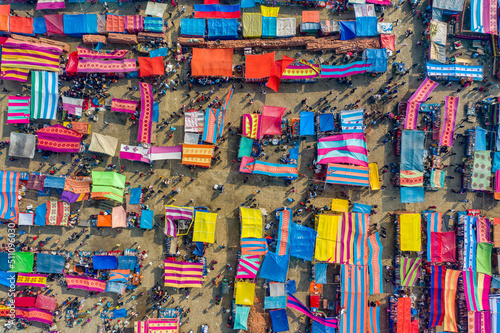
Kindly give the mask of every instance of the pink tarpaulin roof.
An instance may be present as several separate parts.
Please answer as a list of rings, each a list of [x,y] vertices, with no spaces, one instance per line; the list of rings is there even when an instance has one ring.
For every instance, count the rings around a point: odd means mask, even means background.
[[[126,213],[122,205],[117,207],[112,208],[112,228],[126,228],[127,224],[126,223]]]
[[[52,312],[56,310],[57,304],[57,300],[53,297],[42,295],[38,295],[36,299],[35,307],[40,309],[47,310]]]
[[[261,135],[281,135],[282,131],[281,130],[281,118],[286,110],[287,109],[283,107],[269,106],[263,106],[263,110],[261,120]]]
[[[71,153],[75,153],[79,152],[80,146],[80,142],[83,135],[73,130],[67,128],[61,125],[53,125],[39,130],[35,133],[38,137],[37,149],[47,150],[49,151]]]
[[[47,32],[48,36],[57,35],[65,35],[64,30],[63,15],[61,14],[54,14],[52,15],[46,15],[44,16],[46,24]]]

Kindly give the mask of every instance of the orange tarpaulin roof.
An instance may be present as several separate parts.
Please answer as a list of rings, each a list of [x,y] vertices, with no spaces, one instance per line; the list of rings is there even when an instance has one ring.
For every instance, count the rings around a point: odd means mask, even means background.
[[[302,23],[319,23],[320,19],[319,11],[303,11],[302,14]]]
[[[15,33],[33,34],[33,18],[29,17],[25,17],[11,16],[9,26],[10,24],[10,32]]]
[[[215,76],[232,77],[233,49],[207,49],[193,48],[193,54],[191,64],[192,76]]]
[[[5,4],[7,5],[0,5],[0,15],[10,15],[10,4]]]
[[[3,31],[8,32],[9,30],[9,15],[0,15],[0,31]]]
[[[151,76],[156,75],[164,75],[165,73],[163,61],[163,57],[155,57],[151,58],[147,57],[138,57],[139,67],[139,77]]]
[[[98,215],[97,222],[97,227],[112,227],[112,215],[108,214],[109,215]]]
[[[267,54],[257,55],[247,55],[245,63],[245,78],[250,79],[259,79],[269,77],[274,64],[275,51]]]
[[[123,33],[125,30],[125,19],[123,16],[115,15],[107,15],[106,22],[106,31],[108,32],[112,32]]]
[[[382,48],[386,48],[394,52],[396,51],[395,46],[395,35],[389,35],[381,34],[380,37],[381,46]]]
[[[189,165],[193,165],[210,168],[210,167],[214,146],[212,145],[185,144],[183,143],[182,154],[182,164]]]

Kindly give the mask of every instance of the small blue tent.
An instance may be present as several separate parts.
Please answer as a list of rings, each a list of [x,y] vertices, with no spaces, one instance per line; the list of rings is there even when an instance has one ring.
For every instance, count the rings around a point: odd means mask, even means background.
[[[275,17],[267,17],[263,16],[262,19],[262,38],[275,38],[277,35],[277,18]]]
[[[272,324],[273,332],[284,332],[289,331],[289,327],[287,315],[285,309],[279,309],[281,310],[276,310],[270,311],[270,313]]]
[[[377,17],[373,16],[367,16],[363,17],[357,17],[356,20],[356,36],[359,37],[372,37],[378,35],[377,30]]]
[[[41,253],[38,253],[36,260],[36,272],[42,273],[57,274],[62,274],[64,270],[65,266],[65,258],[60,255],[53,255]]]
[[[113,256],[100,255],[98,256],[92,256],[93,267],[95,270],[98,269],[116,269],[118,266],[117,257]]]
[[[425,200],[425,195],[424,188],[422,187],[401,187],[401,193],[400,191],[401,198],[401,202],[404,203],[415,203],[424,202]]]
[[[388,67],[387,62],[388,58],[387,57],[387,52],[385,48],[383,49],[367,49],[363,51],[363,60],[368,64],[372,64],[368,67],[367,72],[376,73],[386,72]]]
[[[237,19],[207,19],[208,33],[208,39],[211,40],[221,39],[223,40],[234,39],[238,39],[238,33],[239,23]]]
[[[318,283],[323,284],[327,283],[327,270],[328,264],[326,263],[317,263],[314,265],[315,271],[315,282]]]
[[[35,218],[34,225],[37,226],[44,226],[46,225],[46,221],[47,205],[48,204],[44,203],[35,208]]]
[[[288,271],[289,257],[288,255],[284,255],[280,256],[272,252],[268,251],[264,259],[259,276],[259,277],[273,281],[285,283],[286,281]]]
[[[78,14],[74,15],[70,14],[64,14],[63,19],[64,33],[69,36],[77,37],[81,37],[85,34],[98,34],[97,14]]]
[[[324,114],[320,114],[319,117],[319,122],[320,132],[332,131],[335,129],[334,122],[334,117],[332,113],[326,113]]]
[[[373,206],[359,203],[354,203],[353,205],[352,212],[357,212],[366,214],[370,214]]]
[[[314,127],[314,112],[301,112],[300,115],[300,136],[304,136],[313,135],[315,134]]]
[[[142,210],[141,214],[140,227],[140,228],[147,229],[152,229],[153,227],[153,223],[154,211],[150,210]]]
[[[122,269],[135,270],[137,266],[137,257],[135,256],[119,256],[118,259],[118,269]]]
[[[356,36],[356,25],[355,21],[339,21],[341,30],[341,36],[340,40],[345,40],[354,39]]]
[[[180,26],[181,30],[180,29],[181,36],[186,37],[197,37],[201,38],[205,37],[206,31],[206,21],[205,19],[187,18],[183,18],[182,17]]]
[[[292,223],[290,254],[291,256],[305,260],[311,261],[313,257],[314,253],[315,243],[317,232],[313,229],[296,223]]]

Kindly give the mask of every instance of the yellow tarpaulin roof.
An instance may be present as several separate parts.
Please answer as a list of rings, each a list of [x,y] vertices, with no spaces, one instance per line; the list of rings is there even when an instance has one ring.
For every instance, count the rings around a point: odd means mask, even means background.
[[[401,251],[421,251],[421,218],[420,214],[399,214],[400,232],[400,243]]]
[[[331,210],[337,212],[348,212],[349,208],[349,202],[348,200],[340,199],[332,199],[332,206]]]
[[[278,17],[280,7],[269,7],[261,5],[261,10],[262,16],[267,17]]]
[[[380,184],[378,168],[377,163],[370,163],[369,166],[369,178],[371,190],[380,190]]]
[[[340,254],[340,241],[336,241],[341,238],[340,234],[342,229],[342,215],[320,215],[316,215],[317,227],[317,235],[315,247],[315,259],[319,261],[338,262],[336,253]]]
[[[243,282],[239,281],[241,282],[237,282],[237,286],[235,303],[238,305],[253,305],[254,301],[255,291],[255,283]]]
[[[263,223],[262,218],[262,214],[260,209],[253,209],[244,207],[240,207],[240,213],[242,226],[241,231],[241,238],[262,238],[262,225]]]
[[[197,211],[195,214],[193,236],[193,242],[198,242],[215,243],[215,229],[217,214],[215,213],[201,212]]]

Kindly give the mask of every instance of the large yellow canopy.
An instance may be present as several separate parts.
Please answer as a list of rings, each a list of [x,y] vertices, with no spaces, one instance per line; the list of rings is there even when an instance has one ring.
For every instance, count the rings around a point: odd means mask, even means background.
[[[331,210],[335,212],[348,212],[349,210],[349,201],[344,199],[332,199],[332,206]]]
[[[217,216],[218,215],[214,213],[202,212],[197,211],[195,214],[194,226],[193,235],[193,242],[198,242],[215,243],[215,228]]]
[[[243,282],[239,281],[241,282],[237,282],[235,303],[238,305],[253,305],[254,301],[255,291],[255,284],[253,283],[247,282]]]
[[[421,251],[421,218],[420,214],[399,214],[400,232],[400,245],[401,251]]]
[[[262,218],[262,214],[260,209],[253,209],[244,207],[240,207],[240,213],[242,226],[241,229],[241,238],[262,238],[262,225],[263,223]]]
[[[342,227],[342,215],[324,215],[316,215],[317,227],[317,235],[315,249],[315,259],[319,261],[323,261],[335,263],[339,263],[340,259],[340,242]]]

